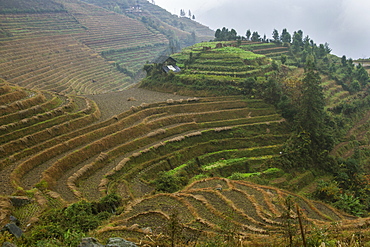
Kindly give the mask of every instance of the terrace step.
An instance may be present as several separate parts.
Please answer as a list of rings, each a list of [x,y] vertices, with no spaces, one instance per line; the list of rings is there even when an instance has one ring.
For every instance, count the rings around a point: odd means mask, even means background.
[[[350,229],[350,223],[357,222],[355,218],[347,218],[346,214],[340,212],[324,204],[306,200],[297,195],[271,187],[263,186],[241,181],[235,181],[219,178],[210,178],[192,183],[188,188],[177,193],[152,195],[138,200],[130,204],[124,212],[109,223],[109,227],[103,227],[98,233],[98,237],[107,236],[110,232],[124,231],[128,235],[130,231],[139,233],[136,229],[150,224],[154,233],[168,235],[160,226],[169,224],[170,219],[169,215],[176,214],[183,229],[187,229],[180,235],[188,240],[195,230],[225,236],[231,231],[243,238],[269,236],[274,233],[281,234],[281,228],[284,223],[284,214],[289,214],[292,220],[297,220],[297,212],[295,208],[288,212],[286,204],[289,199],[298,204],[298,209],[305,220],[318,227],[328,227],[336,220],[341,219],[345,229]],[[198,235],[197,240],[207,237]],[[143,236],[137,234],[138,240]],[[327,217],[324,212],[332,216]]]

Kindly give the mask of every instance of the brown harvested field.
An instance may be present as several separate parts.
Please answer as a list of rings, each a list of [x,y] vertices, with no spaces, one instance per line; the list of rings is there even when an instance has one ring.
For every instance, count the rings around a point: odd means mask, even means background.
[[[131,241],[140,242],[146,239],[143,235],[147,226],[151,229],[150,233],[146,233],[154,246],[160,245],[169,238],[168,226],[173,219],[171,215],[177,214],[178,227],[182,230],[177,232],[177,238],[179,242],[187,242],[189,246],[208,238],[232,232],[237,235],[242,246],[263,246],[261,245],[251,245],[250,240],[265,236],[279,242],[274,246],[284,246],[284,218],[288,212],[293,227],[298,228],[297,210],[293,209],[289,210],[286,203],[288,197],[297,205],[307,231],[316,227],[327,227],[335,221],[341,221],[339,228],[343,231],[354,231],[353,225],[360,224],[361,220],[351,217],[324,204],[304,199],[298,195],[271,187],[258,185],[243,181],[236,181],[220,178],[210,178],[195,182],[185,189],[173,194],[161,194],[151,195],[131,202],[121,214],[113,219],[104,227],[97,231],[96,235],[102,239],[119,232],[128,237]],[[264,202],[264,205],[256,201],[257,197]]]
[[[132,88],[118,92],[102,94],[92,95],[87,95],[85,96],[95,101],[98,105],[101,111],[102,115],[101,120],[104,120],[113,116],[119,114],[128,110],[133,106],[139,106],[144,103],[149,103],[163,102],[169,99],[177,100],[182,99],[186,99],[190,97],[166,93],[152,91],[136,87]]]

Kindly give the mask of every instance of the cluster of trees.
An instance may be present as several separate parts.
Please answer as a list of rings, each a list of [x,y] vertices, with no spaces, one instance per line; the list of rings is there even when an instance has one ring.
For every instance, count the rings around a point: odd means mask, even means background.
[[[193,19],[195,19],[195,15],[193,14],[192,13],[190,9],[188,12],[188,16],[186,13],[184,9],[180,9],[180,16],[183,17],[187,17]]]
[[[240,39],[240,36],[238,36],[236,31],[237,30],[233,29],[230,30],[224,27],[223,27],[221,31],[221,29],[217,29],[215,33],[215,41],[230,41]]]
[[[254,42],[267,42],[269,41],[266,36],[265,34],[263,38],[261,38],[261,36],[256,31],[252,33],[249,29],[248,32],[247,30],[246,37],[238,35],[235,29],[233,29],[229,30],[228,28],[224,27],[221,29],[217,29],[215,33],[215,41],[224,41],[243,40],[250,40]]]
[[[268,40],[265,34],[264,35],[262,39],[260,35],[257,31],[250,32],[252,31],[249,28],[246,32],[246,40],[249,40],[253,42],[269,42],[269,38]]]
[[[365,68],[364,68],[360,62],[356,65],[352,59],[347,59],[346,56],[342,56],[341,62],[336,64],[329,67],[329,71],[333,79],[335,79],[337,83],[343,86],[347,90],[353,93],[357,92],[367,87],[370,78]]]
[[[275,76],[263,78],[246,78],[244,87],[247,94],[251,93],[277,106],[281,111],[283,116],[291,123],[293,130],[291,137],[286,144],[281,157],[276,160],[275,166],[280,166],[288,170],[295,169],[300,169],[316,171],[325,171],[334,176],[334,181],[321,183],[316,192],[316,197],[327,201],[351,214],[363,215],[365,211],[370,209],[370,197],[367,192],[369,188],[366,181],[362,163],[358,156],[347,159],[340,159],[330,156],[329,153],[333,148],[336,141],[345,134],[345,127],[351,120],[352,114],[356,114],[370,105],[370,98],[366,93],[340,104],[334,108],[325,109],[326,103],[321,83],[320,74],[324,74],[333,79],[346,90],[353,94],[363,91],[367,92],[369,85],[369,76],[366,70],[360,63],[355,64],[353,60],[345,57],[339,58],[331,54],[331,49],[327,43],[317,45],[308,35],[304,36],[300,29],[291,35],[285,28],[280,34],[276,29],[272,33],[273,39],[268,41],[288,47],[289,53],[282,55],[280,61],[276,60],[272,62],[272,67],[276,71]],[[305,68],[304,79],[295,81],[296,88],[289,88],[282,83],[282,79],[286,78],[282,68],[283,63]],[[246,39],[254,41],[261,41],[257,32],[252,33],[248,30],[246,34]]]
[[[217,29],[215,35],[215,41],[220,41],[243,40],[249,40],[253,42],[266,42],[287,43],[291,43],[292,39],[292,35],[286,30],[288,29],[284,29],[283,28],[281,36],[279,33],[275,28],[272,35],[272,39],[268,39],[265,33],[262,38],[258,31],[254,31],[252,32],[249,28],[246,32],[245,36],[241,36],[237,34],[237,33],[234,28],[230,30],[225,27],[221,28],[223,29]],[[298,39],[302,39],[303,35],[303,31],[297,31],[299,32],[294,32],[293,38]]]

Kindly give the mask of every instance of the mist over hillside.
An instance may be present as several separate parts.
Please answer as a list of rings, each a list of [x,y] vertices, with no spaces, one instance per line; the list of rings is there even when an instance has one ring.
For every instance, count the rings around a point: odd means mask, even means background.
[[[201,0],[197,1],[191,0],[186,2],[178,0],[169,2],[164,0],[155,0],[156,4],[174,13],[179,15],[180,9],[191,10],[198,21],[210,27],[215,30],[223,26],[236,29],[240,35],[244,35],[248,28],[271,37],[273,29],[281,30],[286,27],[289,31],[301,29],[310,34],[312,38],[318,42],[323,43],[328,42],[333,49],[333,53],[339,56],[345,55],[354,59],[370,57],[368,46],[370,42],[370,34],[367,30],[370,17],[368,14],[370,10],[370,2],[365,0],[359,1],[343,0],[345,1],[329,0],[300,1],[290,0],[277,1],[271,0],[265,1],[251,0],[247,1],[241,0],[233,0],[229,1],[223,0],[214,1],[206,0]]]

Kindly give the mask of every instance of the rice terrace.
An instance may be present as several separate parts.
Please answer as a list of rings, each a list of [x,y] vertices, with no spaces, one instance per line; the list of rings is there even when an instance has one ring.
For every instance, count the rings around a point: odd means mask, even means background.
[[[248,30],[245,37],[225,27],[214,31],[196,21],[195,16],[173,15],[151,1],[141,0],[0,0],[0,230],[0,246],[358,246],[370,246],[370,173],[369,128],[370,124],[369,59],[354,60],[333,55],[328,44],[317,44],[300,30],[293,32],[273,30],[273,38],[261,37],[257,31]]]

